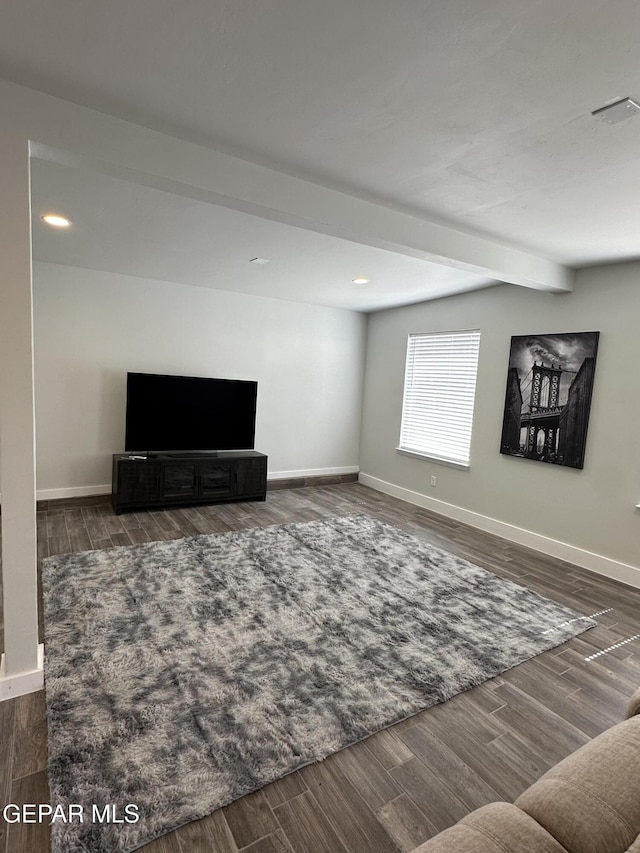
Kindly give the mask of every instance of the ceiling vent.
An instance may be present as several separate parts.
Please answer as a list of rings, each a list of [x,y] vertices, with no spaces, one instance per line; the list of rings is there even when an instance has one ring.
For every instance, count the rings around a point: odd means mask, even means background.
[[[592,112],[592,115],[611,125],[621,122],[640,112],[640,105],[629,98],[624,98],[606,106],[600,108]]]

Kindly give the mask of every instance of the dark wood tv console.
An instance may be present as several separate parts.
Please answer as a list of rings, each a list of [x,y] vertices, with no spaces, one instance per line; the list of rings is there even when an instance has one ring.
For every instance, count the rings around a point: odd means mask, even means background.
[[[144,454],[113,454],[112,504],[116,514],[129,510],[161,508],[244,500],[266,500],[267,456],[255,450],[240,451],[220,451],[216,453],[160,453],[148,456]]]

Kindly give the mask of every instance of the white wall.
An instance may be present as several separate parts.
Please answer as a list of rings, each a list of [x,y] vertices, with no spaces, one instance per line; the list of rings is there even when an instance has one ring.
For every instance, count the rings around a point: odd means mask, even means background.
[[[633,506],[640,501],[640,455],[639,451],[640,401],[637,384],[637,364],[640,309],[640,264],[632,263],[579,271],[573,294],[557,295],[538,293],[505,286],[371,315],[369,325],[360,466],[365,482],[555,554],[635,584],[640,582],[640,575],[628,566],[639,567],[640,511]],[[601,331],[584,470],[576,470],[500,455],[499,450],[510,339],[511,335],[591,331]],[[395,453],[399,434],[407,333],[474,328],[482,330],[470,470],[462,471]],[[429,487],[430,475],[437,475],[437,488]],[[565,550],[557,544],[566,543],[572,547]]]
[[[127,371],[154,372],[258,380],[256,448],[269,455],[269,472],[330,471],[357,466],[366,324],[366,316],[352,312],[36,262],[34,266],[34,300],[38,493],[41,498],[94,493],[111,482],[111,454],[124,450],[125,389]]]

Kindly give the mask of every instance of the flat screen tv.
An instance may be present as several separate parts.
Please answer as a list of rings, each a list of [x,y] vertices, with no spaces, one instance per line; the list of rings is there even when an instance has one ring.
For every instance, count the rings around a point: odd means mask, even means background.
[[[127,376],[127,393],[125,451],[131,452],[244,450],[254,448],[257,382],[251,381],[136,373],[129,372]]]

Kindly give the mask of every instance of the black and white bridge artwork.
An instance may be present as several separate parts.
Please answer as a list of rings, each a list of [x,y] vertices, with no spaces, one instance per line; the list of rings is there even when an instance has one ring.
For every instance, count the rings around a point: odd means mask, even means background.
[[[570,333],[514,336],[511,341],[500,452],[507,455],[576,468],[583,468],[588,424],[592,397],[599,332]]]

